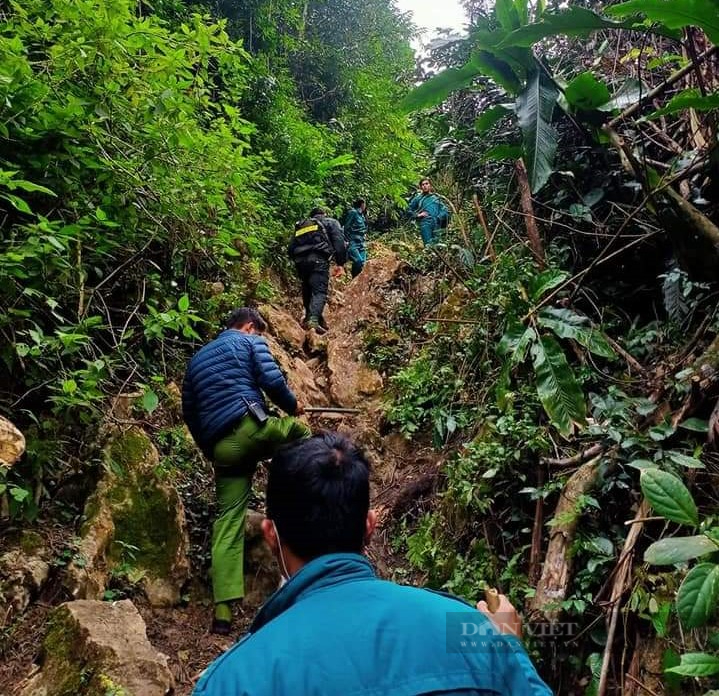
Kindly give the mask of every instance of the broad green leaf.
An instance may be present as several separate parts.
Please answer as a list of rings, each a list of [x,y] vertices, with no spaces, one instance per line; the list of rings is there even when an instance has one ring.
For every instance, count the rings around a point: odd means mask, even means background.
[[[697,458],[686,455],[682,453],[672,451],[668,451],[666,454],[672,462],[680,466],[691,468],[706,468],[703,462]]]
[[[558,286],[562,283],[569,277],[569,273],[558,269],[550,268],[533,277],[529,284],[529,291],[531,299],[535,302],[540,301],[548,291]]]
[[[403,111],[409,112],[433,106],[442,102],[454,91],[467,87],[481,71],[475,60],[471,60],[460,68],[448,68],[411,91],[403,100],[401,104]]]
[[[597,80],[591,72],[584,72],[577,76],[569,83],[564,91],[565,96],[570,105],[575,109],[588,110],[596,109],[610,100],[611,96],[608,87],[603,83]]]
[[[531,326],[526,328],[521,324],[517,323],[513,323],[508,326],[498,345],[498,351],[500,355],[511,356],[513,364],[517,364],[522,362],[526,356],[527,349],[532,340],[536,339],[536,334]],[[519,351],[520,356],[516,355]]]
[[[687,89],[676,95],[662,108],[655,111],[647,115],[645,119],[653,119],[661,116],[673,114],[686,109],[693,109],[697,111],[707,111],[719,109],[719,91],[704,96],[698,89]]]
[[[11,486],[9,490],[10,496],[17,502],[21,503],[27,499],[30,495],[30,491],[24,488],[16,486]]]
[[[520,18],[514,3],[513,0],[495,0],[495,15],[498,22],[504,31],[509,31],[520,28]]]
[[[533,193],[542,188],[553,171],[553,161],[557,146],[558,135],[552,124],[552,115],[559,92],[554,82],[540,66],[531,77],[526,86],[518,96],[516,103],[516,112],[523,137],[524,155],[531,189]]]
[[[517,94],[521,88],[521,83],[516,73],[508,62],[499,57],[493,52],[489,50],[480,50],[472,54],[472,62],[477,68],[477,72],[487,76],[511,94]]]
[[[553,36],[561,35],[570,36],[587,36],[600,29],[618,29],[632,26],[632,22],[618,22],[609,20],[590,10],[576,6],[572,6],[563,11],[555,13],[544,13],[540,21],[522,27],[510,33],[500,45],[530,47],[542,39]]]
[[[189,298],[187,293],[179,298],[178,303],[178,309],[183,312],[187,312],[189,308],[190,304]]]
[[[685,626],[689,628],[695,628],[705,625],[714,614],[719,596],[719,565],[712,563],[700,563],[690,570],[679,588],[676,601],[678,615]]]
[[[495,146],[484,153],[480,158],[482,161],[497,160],[503,160],[510,159],[514,160],[519,159],[522,155],[522,149],[520,146],[514,145],[503,144]]]
[[[586,406],[583,393],[559,344],[550,336],[539,336],[532,346],[533,365],[537,384],[537,391],[541,402],[552,422],[563,435],[569,435],[573,432],[575,424],[585,424]]]
[[[538,318],[538,323],[554,332],[559,338],[575,340],[594,354],[608,358],[614,357],[615,353],[606,339],[599,331],[589,326],[581,324],[589,319],[577,314],[568,309],[548,308],[541,312]]]
[[[679,665],[674,667],[668,668],[667,672],[690,677],[707,677],[719,673],[719,657],[703,653],[686,653],[681,655],[681,661]]]
[[[644,553],[644,562],[656,565],[672,565],[694,559],[719,550],[719,545],[704,535],[665,538],[651,544]]]
[[[719,12],[715,0],[628,0],[622,3],[606,8],[606,13],[612,16],[621,18],[637,14],[641,14],[651,21],[659,23],[671,29],[681,29],[688,26],[697,26],[704,30],[713,43],[719,43]]]
[[[681,480],[676,476],[668,472],[657,469],[644,469],[640,477],[640,484],[642,491],[653,507],[656,513],[671,521],[688,525],[697,526],[699,521],[697,507],[689,491]]]
[[[702,419],[696,418],[690,418],[679,424],[679,427],[695,432],[706,433],[708,432],[709,426],[708,421]]]
[[[0,194],[0,199],[4,198],[15,208],[19,211],[26,214],[32,215],[32,211],[31,209],[25,200],[19,197],[12,194]]]
[[[495,105],[484,112],[475,120],[475,130],[480,134],[485,132],[488,130],[506,115],[512,113],[512,109],[502,105]]]
[[[147,413],[151,413],[155,411],[159,404],[159,397],[153,390],[149,389],[144,392],[142,399],[142,404],[143,408]]]

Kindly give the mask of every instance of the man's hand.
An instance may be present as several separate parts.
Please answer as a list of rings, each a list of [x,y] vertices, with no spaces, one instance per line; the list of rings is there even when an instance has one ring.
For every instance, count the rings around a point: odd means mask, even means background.
[[[495,612],[490,611],[485,601],[479,601],[476,606],[478,610],[488,617],[502,633],[514,635],[521,639],[522,637],[522,622],[521,618],[516,610],[505,595],[499,594],[499,605]]]
[[[428,215],[427,211],[422,211],[415,216],[418,218],[424,218],[428,216]]]
[[[297,416],[303,415],[305,412],[305,405],[302,403],[298,401],[294,415]]]
[[[344,273],[344,269],[343,267],[338,265],[333,267],[332,274],[335,278],[343,275]]]

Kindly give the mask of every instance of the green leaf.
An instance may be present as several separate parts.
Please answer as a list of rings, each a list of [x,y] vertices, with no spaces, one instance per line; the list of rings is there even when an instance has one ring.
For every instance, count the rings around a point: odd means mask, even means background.
[[[611,96],[608,87],[603,83],[597,80],[591,72],[584,72],[577,76],[569,83],[564,91],[565,96],[570,105],[575,109],[590,110],[596,109],[610,100]]]
[[[519,15],[515,6],[513,0],[495,0],[495,15],[500,26],[506,31],[510,31],[519,28],[520,24],[520,20]]]
[[[190,304],[189,298],[187,294],[185,294],[179,298],[178,303],[178,309],[182,312],[187,312],[189,308]]]
[[[475,131],[480,134],[485,132],[488,130],[506,115],[512,113],[512,109],[502,105],[496,105],[483,112],[481,116],[476,119],[475,124]]]
[[[0,197],[5,199],[15,208],[19,211],[31,215],[32,211],[29,206],[25,200],[19,197],[12,194],[2,194]]]
[[[686,109],[693,109],[697,111],[707,111],[719,109],[719,91],[704,96],[698,89],[687,89],[676,95],[662,108],[655,111],[647,115],[645,119],[653,119],[661,116],[673,114]]]
[[[534,302],[538,302],[550,290],[560,285],[569,277],[569,273],[558,269],[550,268],[533,277],[529,284],[529,293],[531,298]]]
[[[436,105],[444,101],[454,91],[467,87],[477,75],[482,72],[475,60],[471,60],[460,68],[448,68],[411,91],[401,102],[401,108],[406,112],[414,111]]]
[[[581,323],[589,320],[565,308],[545,308],[538,317],[538,323],[554,332],[560,338],[574,340],[591,352],[602,357],[611,358],[615,356],[614,351],[603,334],[599,331],[590,326],[583,326]]]
[[[16,180],[12,179],[10,188],[15,188],[30,192],[37,192],[44,193],[51,196],[56,197],[56,194],[48,188],[25,180]]]
[[[142,406],[145,411],[150,414],[155,411],[159,404],[159,398],[156,392],[150,389],[149,389],[144,392],[142,399]]]
[[[10,496],[17,502],[21,503],[27,499],[30,495],[30,491],[24,488],[16,486],[11,486],[9,490]]]
[[[642,491],[653,507],[656,513],[671,521],[694,526],[698,525],[698,511],[690,492],[678,477],[668,472],[657,469],[644,469],[640,477],[640,484]]]
[[[695,432],[706,433],[708,432],[709,426],[708,421],[702,419],[696,418],[690,418],[679,424],[679,427]]]
[[[686,653],[681,655],[681,661],[679,665],[674,667],[668,668],[667,672],[690,677],[704,677],[713,675],[719,673],[719,657],[703,653]]]
[[[707,624],[716,609],[716,604],[719,597],[719,565],[712,563],[700,563],[690,570],[679,588],[676,602],[678,614],[683,624],[689,628],[695,628]]]
[[[487,50],[479,50],[473,54],[472,61],[477,67],[479,73],[488,77],[511,94],[517,94],[521,88],[521,83],[511,65],[506,61],[498,57],[494,52]]]
[[[540,21],[522,27],[508,34],[499,46],[511,46],[530,47],[542,39],[558,35],[571,36],[587,36],[595,31],[603,29],[618,29],[632,26],[633,22],[618,22],[609,20],[590,10],[577,6],[572,6],[563,11],[555,13],[544,13]]]
[[[514,160],[519,159],[523,153],[521,146],[515,145],[502,144],[492,147],[480,156],[480,160],[485,161],[491,161],[511,159]]]
[[[533,365],[537,383],[537,391],[541,402],[552,422],[563,435],[568,436],[573,432],[575,424],[585,424],[586,406],[583,393],[559,344],[550,336],[539,336],[532,346]]]
[[[697,536],[665,538],[651,544],[644,553],[644,562],[656,565],[672,565],[694,559],[719,550],[719,546],[705,535],[697,535]]]
[[[553,171],[553,161],[557,146],[558,135],[551,122],[554,108],[559,93],[554,81],[540,67],[530,78],[524,90],[517,96],[516,111],[523,137],[524,155],[531,189],[533,193],[542,188]]]
[[[515,324],[510,326],[502,337],[498,346],[498,350],[500,354],[510,356],[510,361],[513,366],[521,363],[525,360],[528,348],[532,342],[536,340],[536,333],[531,326],[525,328],[520,324]]]
[[[627,1],[607,8],[605,13],[617,17],[626,17],[637,14],[641,14],[651,21],[659,23],[671,29],[682,29],[688,26],[697,26],[704,30],[713,43],[719,44],[719,12],[715,0],[650,0],[627,0]]]
[[[688,456],[682,453],[672,451],[668,451],[666,454],[672,462],[680,466],[691,468],[706,468],[704,463],[700,460],[694,457]]]

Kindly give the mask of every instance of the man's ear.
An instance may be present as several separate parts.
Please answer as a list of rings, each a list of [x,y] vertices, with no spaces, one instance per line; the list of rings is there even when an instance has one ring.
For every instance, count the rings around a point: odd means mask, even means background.
[[[276,553],[279,546],[279,542],[275,531],[275,527],[270,519],[264,518],[261,523],[261,528],[264,539],[271,551]]]
[[[368,545],[370,541],[376,527],[377,523],[377,515],[375,510],[371,509],[368,512],[366,522],[365,536],[364,541],[365,545]]]

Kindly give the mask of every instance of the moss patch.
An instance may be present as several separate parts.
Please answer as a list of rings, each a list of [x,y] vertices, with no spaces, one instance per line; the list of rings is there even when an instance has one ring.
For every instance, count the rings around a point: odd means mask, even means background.
[[[20,546],[23,552],[29,555],[31,555],[43,548],[44,545],[42,536],[36,532],[28,530],[22,532],[20,540]]]
[[[142,431],[135,429],[131,429],[115,438],[110,445],[108,452],[108,457],[113,471],[119,475],[124,474],[132,470],[139,464],[145,460],[152,450],[152,444],[148,436]]]
[[[181,540],[175,517],[175,510],[154,478],[135,481],[133,486],[118,484],[109,492],[109,499],[118,504],[118,508],[113,516],[115,527],[114,541],[109,549],[109,560],[113,563],[127,562],[133,566],[147,569],[154,576],[163,576],[171,570]],[[135,558],[129,558],[126,549],[119,542],[139,548],[132,554]]]
[[[85,693],[84,689],[88,680],[88,675],[74,653],[73,649],[80,639],[76,623],[72,619],[66,609],[61,607],[51,615],[48,625],[48,630],[43,645],[43,651],[46,659],[45,670],[45,683],[53,685],[48,693],[54,696],[74,696]]]

